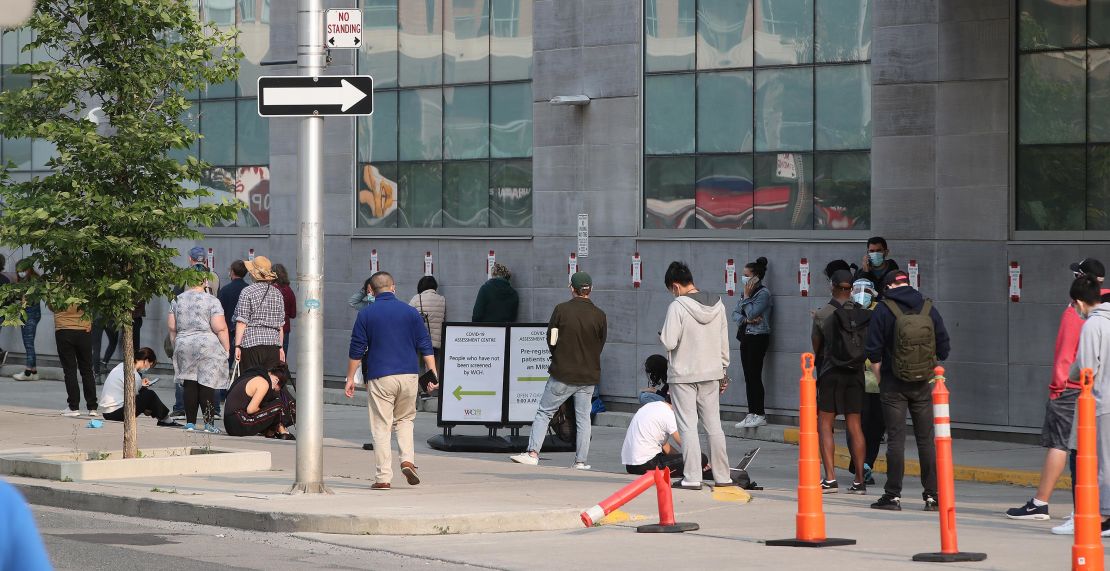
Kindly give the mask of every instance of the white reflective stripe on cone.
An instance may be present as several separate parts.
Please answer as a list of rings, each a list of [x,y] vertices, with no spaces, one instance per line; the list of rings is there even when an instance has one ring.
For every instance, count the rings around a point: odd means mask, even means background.
[[[934,417],[939,418],[946,417],[950,417],[949,404],[946,403],[942,404],[933,404],[934,413]]]
[[[951,429],[950,424],[945,423],[935,425],[935,437],[940,438],[951,438]]]
[[[589,519],[592,524],[596,524],[602,520],[605,516],[603,508],[599,505],[595,505],[589,508],[584,512]]]

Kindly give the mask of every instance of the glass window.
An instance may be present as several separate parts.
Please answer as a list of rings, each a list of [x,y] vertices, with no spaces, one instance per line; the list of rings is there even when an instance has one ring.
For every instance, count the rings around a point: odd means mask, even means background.
[[[1017,156],[1017,225],[1019,230],[1084,230],[1085,220],[1085,188],[1087,181],[1084,171],[1085,149],[1083,145],[1056,146],[1018,147]]]
[[[257,104],[255,100],[238,100],[236,144],[237,148],[237,165],[265,165],[269,163],[269,120],[257,115]]]
[[[840,230],[863,230],[869,228],[870,205],[870,177],[871,169],[869,152],[852,152],[850,153],[817,153],[816,158],[814,185],[815,189],[814,206],[814,225],[815,229]]]
[[[395,161],[397,157],[397,99],[398,95],[396,91],[386,91],[375,94],[374,111],[371,116],[357,118],[358,162],[370,162]]]
[[[646,154],[669,154],[690,153],[694,151],[695,118],[694,75],[663,75],[645,77],[645,118],[650,118],[646,121],[645,150]]]
[[[491,103],[490,108],[490,138],[491,156],[497,158],[520,157],[532,157],[533,125],[533,112],[531,83],[514,83],[512,84],[495,85],[490,88]]]
[[[753,103],[752,72],[720,72],[699,74],[697,80],[697,152],[751,152],[753,143],[752,117]]]
[[[398,44],[398,0],[363,0],[362,6],[363,16],[363,42],[359,49],[358,58],[358,73],[371,75],[374,79],[375,89],[393,87],[397,86]],[[377,101],[375,101],[375,113],[377,113]]]
[[[237,44],[244,56],[240,60],[238,80],[239,93],[244,96],[257,96],[257,78],[264,73],[261,63],[269,51],[270,43],[270,32],[268,19],[264,21],[257,18],[259,0],[239,0],[240,14],[240,20],[237,26],[238,33]]]
[[[3,158],[5,162],[9,161],[15,164],[15,170],[32,170],[32,140],[29,138],[20,138],[16,139],[3,139]]]
[[[754,188],[753,161],[751,155],[719,155],[715,156],[698,156],[697,161],[697,177],[695,185],[695,197],[696,227],[714,229],[749,229],[753,227],[754,217]]]
[[[236,105],[234,101],[206,102],[202,101],[200,105],[200,125],[202,138],[200,142],[200,159],[209,163],[214,166],[229,166],[235,164],[235,145],[236,123],[235,119]]]
[[[1067,1],[1055,0],[1018,0],[1020,48],[1028,50],[1034,49],[1080,47],[1086,45],[1086,2],[1071,0]]]
[[[755,155],[755,174],[756,184],[754,200],[755,218],[755,228],[759,229],[790,230],[813,229],[813,194],[812,181],[813,173],[811,155],[806,153],[775,153]]]
[[[1092,145],[1088,151],[1087,174],[1087,195],[1086,199],[1087,209],[1086,223],[1089,230],[1110,230],[1110,145]]]
[[[1094,142],[1110,142],[1110,50],[1090,50],[1088,53],[1089,65],[1087,117],[1087,132],[1088,140]]]
[[[401,160],[423,160],[440,159],[442,154],[442,111],[441,90],[438,88],[401,91],[399,97],[399,127],[400,131],[399,154]]]
[[[199,111],[197,102],[193,102],[188,110],[182,114],[181,121],[191,130],[195,133],[199,133]],[[199,140],[195,140],[191,145],[184,149],[170,149],[169,156],[182,163],[186,160],[188,156],[197,156],[199,145]]]
[[[527,79],[531,78],[532,68],[532,55],[533,6],[531,0],[492,0],[490,53],[492,58],[490,75],[493,81]]]
[[[444,17],[445,27],[443,35],[444,69],[443,82],[447,84],[458,83],[483,82],[489,80],[489,7],[488,0],[444,0]]]
[[[755,15],[755,65],[788,65],[809,63],[813,61],[813,0],[756,0]]]
[[[697,69],[751,67],[753,63],[753,8],[751,0],[699,0],[697,8]]]
[[[871,129],[871,85],[870,68],[867,64],[856,65],[820,67],[816,68],[816,145],[818,149],[866,149],[870,147]]]
[[[756,132],[755,145],[757,151],[808,150],[813,147],[813,68],[756,70]]]
[[[32,139],[32,162],[31,166],[32,170],[41,171],[48,170],[47,162],[56,155],[57,148],[54,143],[44,139],[36,139]]]
[[[1106,45],[1110,45],[1110,0],[1088,0],[1090,5],[1089,12],[1089,44]]]
[[[443,92],[444,104],[443,151],[444,159],[468,159],[489,157],[489,88],[485,86],[464,87],[444,88]]]
[[[530,228],[532,224],[532,164],[530,160],[502,160],[491,162],[491,182],[489,190],[490,228]]]
[[[452,228],[485,228],[489,226],[490,203],[489,164],[485,161],[468,161],[464,162],[444,162],[443,215],[443,227]]]
[[[359,163],[356,183],[357,193],[357,226],[362,227],[395,228],[398,224],[398,195],[397,166],[394,162],[375,165],[364,163]]]
[[[442,0],[402,1],[399,8],[399,40],[400,56],[399,85],[406,86],[438,85],[443,81],[442,42]]]
[[[685,70],[693,70],[695,65],[695,0],[645,0],[645,25],[646,29],[645,48],[645,72]]]
[[[645,197],[644,226],[649,229],[689,229],[694,228],[695,199],[694,195],[695,157],[645,157],[644,193]]]
[[[870,0],[816,0],[815,58],[817,62],[865,61],[870,59],[871,35]]]
[[[399,205],[398,226],[404,228],[419,228],[440,227],[442,211],[441,201],[442,195],[442,162],[419,162],[417,163],[403,163],[399,164],[398,189]]]
[[[1085,51],[1069,51],[1026,54],[1019,56],[1019,143],[1024,144],[1085,142]]]

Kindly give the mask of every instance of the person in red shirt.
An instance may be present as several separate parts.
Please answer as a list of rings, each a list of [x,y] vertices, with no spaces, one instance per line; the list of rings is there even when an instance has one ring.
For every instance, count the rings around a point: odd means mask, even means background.
[[[1069,371],[1076,357],[1081,331],[1084,321],[1070,304],[1064,310],[1060,320],[1055,347],[1054,360],[1042,433],[1042,446],[1047,449],[1036,494],[1022,506],[1009,509],[1005,514],[1009,519],[1030,520],[1049,520],[1049,500],[1057,482],[1068,464],[1069,454],[1068,440],[1071,432],[1080,385],[1069,379]],[[1080,262],[1071,264],[1070,268],[1076,278],[1086,275],[1094,275],[1101,284],[1105,277],[1105,267],[1101,262],[1092,258],[1086,258]],[[1067,535],[1074,534],[1074,525],[1070,515],[1064,523],[1052,529],[1053,533]],[[1110,289],[1100,288],[1103,296],[1110,294]],[[1074,465],[1072,475],[1074,486]]]
[[[272,269],[277,275],[275,285],[282,295],[286,320],[283,329],[283,349],[288,360],[288,351],[291,327],[291,320],[295,318],[297,314],[297,307],[296,296],[291,287],[287,269],[281,264],[275,264]]]

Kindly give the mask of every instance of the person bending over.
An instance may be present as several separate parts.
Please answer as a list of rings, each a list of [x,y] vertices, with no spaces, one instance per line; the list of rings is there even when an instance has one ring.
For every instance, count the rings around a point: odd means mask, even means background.
[[[641,475],[657,468],[670,468],[671,478],[682,478],[684,467],[683,455],[680,450],[670,444],[668,440],[673,440],[676,445],[681,445],[676,416],[669,400],[650,402],[641,407],[632,418],[622,446],[621,459],[629,474]],[[702,479],[709,479],[713,477],[707,456],[702,453]]]
[[[279,363],[266,370],[254,369],[244,372],[233,384],[228,391],[223,418],[227,434],[233,436],[252,436],[261,434],[268,438],[275,438],[283,440],[295,440],[294,436],[286,428],[295,424],[296,412],[296,402],[284,388],[289,381],[289,372],[286,364]]]
[[[639,401],[641,405],[647,404],[651,402],[658,402],[669,400],[669,386],[667,383],[667,376],[668,360],[663,355],[655,354],[650,356],[645,360],[644,367],[644,371],[648,378],[649,382],[649,386],[641,390],[639,397]]]
[[[108,374],[102,389],[99,404],[105,420],[124,421],[124,383],[125,377],[124,364],[120,363]],[[150,380],[143,378],[135,399],[135,416],[147,415],[158,420],[156,425],[167,427],[182,426],[169,418],[170,411],[150,387]],[[157,361],[154,350],[144,346],[136,351],[134,357],[135,372],[140,375],[154,366]],[[136,385],[140,384],[136,378]]]

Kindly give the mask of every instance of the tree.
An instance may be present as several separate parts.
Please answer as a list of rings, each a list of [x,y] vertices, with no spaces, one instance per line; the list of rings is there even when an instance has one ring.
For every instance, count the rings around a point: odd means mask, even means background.
[[[130,315],[139,302],[171,294],[175,285],[200,282],[203,273],[173,264],[179,252],[166,246],[171,240],[203,237],[197,230],[234,217],[240,207],[232,203],[197,204],[210,193],[189,182],[199,180],[205,165],[192,156],[182,163],[169,156],[170,150],[189,148],[199,137],[182,119],[189,107],[186,94],[236,77],[239,57],[233,33],[200,24],[191,0],[40,0],[28,25],[36,35],[24,51],[39,50],[50,60],[18,66],[13,71],[34,78],[28,88],[0,93],[0,134],[9,138],[38,138],[56,145],[56,155],[47,163],[54,173],[18,183],[6,176],[0,185],[0,244],[30,251],[26,265],[33,264],[43,276],[0,288],[0,299],[41,301],[59,309],[73,304],[122,327],[125,370],[124,458],[136,456],[134,362]],[[22,322],[25,304],[14,303],[0,310],[8,324]],[[88,118],[102,113],[101,126]]]

